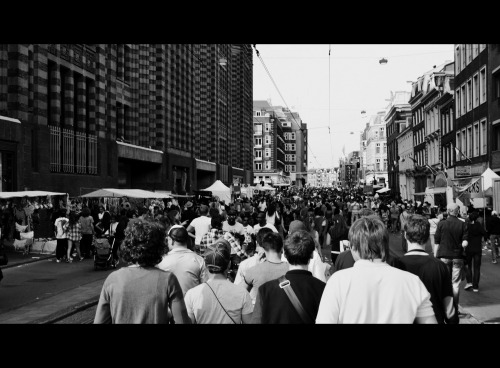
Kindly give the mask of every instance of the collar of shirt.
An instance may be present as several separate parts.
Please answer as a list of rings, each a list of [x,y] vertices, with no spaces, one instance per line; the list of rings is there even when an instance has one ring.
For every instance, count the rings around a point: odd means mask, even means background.
[[[170,250],[167,255],[169,254],[178,253],[182,253],[193,252],[186,247],[182,246],[176,246]]]
[[[360,259],[356,261],[355,262],[353,267],[372,267],[387,266],[391,267],[385,262],[384,262],[380,259],[374,259],[373,261],[365,259]]]
[[[409,249],[405,255],[419,255],[426,256],[430,255],[424,250],[420,249],[411,249],[410,251]]]

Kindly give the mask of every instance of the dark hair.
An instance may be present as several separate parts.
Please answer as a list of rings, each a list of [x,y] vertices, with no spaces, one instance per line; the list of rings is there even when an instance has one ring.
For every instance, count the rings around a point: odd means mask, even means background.
[[[430,235],[430,226],[429,222],[426,217],[417,214],[409,215],[404,225],[404,229],[406,236],[407,240],[412,243],[416,243],[420,245],[425,245]]]
[[[78,215],[73,211],[72,210],[69,214],[68,219],[68,225],[72,227],[77,223],[78,219]]]
[[[125,237],[120,246],[120,254],[122,259],[126,262],[136,263],[143,267],[153,267],[162,261],[162,256],[166,253],[167,249],[165,241],[165,230],[161,225],[155,222],[147,221],[135,221],[125,229]]]
[[[264,227],[260,228],[256,235],[256,239],[257,245],[262,246],[262,244],[264,236],[270,233],[273,233],[273,230],[267,227]]]
[[[216,216],[219,216],[220,214],[218,209],[213,207],[210,207],[208,211],[210,217],[212,217],[212,218]],[[200,213],[202,214],[201,211]]]
[[[479,216],[478,212],[475,211],[469,214],[469,220],[473,222],[476,221]]]
[[[267,209],[267,214],[268,216],[272,216],[275,212],[276,210],[276,206],[274,202],[270,203]]]
[[[359,254],[361,259],[368,259],[372,260],[376,258],[380,258],[384,261],[386,261],[389,255],[389,235],[387,229],[382,221],[376,216],[366,216],[355,221],[350,228],[348,236],[352,249],[357,251]]]
[[[80,215],[83,217],[87,217],[91,215],[91,212],[89,207],[86,206],[82,208]]]
[[[311,235],[307,231],[299,230],[288,236],[285,242],[284,248],[284,252],[289,264],[294,265],[307,265],[315,249],[315,242]]]
[[[222,228],[223,220],[221,215],[219,214],[218,214],[211,217],[211,227],[216,229],[220,229]]]
[[[323,216],[324,214],[324,213],[321,209],[321,207],[316,207],[314,211],[314,215],[317,216]]]
[[[266,252],[267,251],[272,250],[278,253],[282,251],[283,247],[283,240],[281,236],[277,233],[272,232],[270,233],[265,235],[262,240],[262,246]]]

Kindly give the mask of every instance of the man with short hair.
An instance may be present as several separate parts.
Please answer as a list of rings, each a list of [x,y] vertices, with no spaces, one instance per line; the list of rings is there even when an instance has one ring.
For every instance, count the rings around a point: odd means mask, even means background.
[[[405,266],[405,270],[418,276],[422,281],[431,295],[431,300],[436,319],[439,324],[456,324],[459,322],[458,313],[453,304],[453,293],[450,274],[445,264],[434,257],[431,257],[425,250],[426,244],[430,235],[430,224],[425,216],[413,214],[407,218],[404,228],[404,235],[408,243],[408,251],[400,260]]]
[[[257,215],[257,222],[259,222],[255,225],[254,226],[254,232],[257,233],[260,229],[265,227],[269,228],[274,232],[278,233],[278,231],[276,228],[273,224],[267,222],[266,217],[266,213],[264,212],[259,212]]]
[[[378,217],[369,216],[355,221],[349,231],[349,239],[355,262],[354,266],[334,273],[328,281],[322,296],[315,323],[436,323],[429,292],[417,276],[390,266],[386,262],[389,251],[389,234],[383,223]]]
[[[464,249],[468,244],[468,233],[467,224],[457,218],[459,211],[459,206],[455,203],[450,203],[447,207],[448,216],[446,220],[442,220],[438,223],[435,235],[435,244],[437,248],[437,256],[447,267],[450,274],[453,287],[454,303],[455,310],[458,311],[458,307],[460,288],[460,284],[462,280],[462,275],[464,264]]]
[[[289,268],[288,262],[284,262],[281,258],[283,250],[283,238],[277,233],[273,232],[265,235],[262,240],[262,245],[266,256],[266,260],[248,269],[243,278],[247,288],[251,295],[253,304],[255,304],[255,300],[259,286],[268,281],[273,280],[285,274]]]
[[[222,230],[228,232],[229,232],[234,235],[237,234],[243,236],[245,235],[245,231],[243,225],[240,223],[236,221],[237,214],[235,210],[229,210],[227,214],[227,220],[223,222]]]
[[[238,285],[243,285],[246,289],[246,285],[244,282],[244,278],[247,270],[265,260],[265,252],[262,246],[262,240],[265,235],[274,232],[269,228],[265,227],[260,229],[255,237],[255,251],[254,255],[242,261],[239,265],[237,273],[235,278],[234,283]]]
[[[184,300],[186,305],[187,313],[193,323],[200,324],[231,324],[250,323],[253,309],[251,298],[248,291],[231,283],[227,278],[227,273],[230,267],[230,262],[231,247],[228,241],[220,237],[214,244],[208,247],[204,254],[205,263],[209,272],[209,278],[206,282],[191,289],[186,294]]]
[[[309,323],[314,323],[317,313],[322,294],[326,284],[312,275],[308,269],[308,265],[313,257],[313,253],[315,249],[315,242],[311,235],[305,230],[299,230],[289,235],[286,240],[284,249],[286,258],[289,264],[289,269],[285,276],[297,297],[310,321]],[[258,289],[254,311],[252,318],[252,323],[258,323],[270,324],[307,323],[301,317],[290,301],[288,296],[285,291],[281,288],[279,279],[264,282]]]
[[[195,250],[200,248],[200,244],[201,239],[210,229],[211,220],[208,215],[209,211],[209,207],[203,204],[200,207],[200,216],[193,219],[187,227],[187,230],[191,238],[194,238]]]
[[[167,238],[169,250],[168,254],[164,255],[162,260],[156,267],[166,271],[173,272],[176,276],[183,291],[183,296],[190,289],[208,280],[208,271],[205,265],[204,259],[199,255],[187,248],[188,234],[187,230],[182,225],[173,225],[169,230]]]

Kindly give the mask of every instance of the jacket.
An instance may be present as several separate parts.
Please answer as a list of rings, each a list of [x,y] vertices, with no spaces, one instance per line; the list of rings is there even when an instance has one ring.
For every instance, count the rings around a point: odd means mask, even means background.
[[[491,216],[488,221],[487,224],[488,233],[494,235],[500,235],[500,218],[496,216]]]
[[[435,238],[435,244],[439,244],[437,255],[437,258],[458,259],[463,258],[463,251],[462,243],[464,240],[468,241],[468,233],[467,224],[456,217],[450,215],[447,219],[439,222],[436,231],[434,238]]]

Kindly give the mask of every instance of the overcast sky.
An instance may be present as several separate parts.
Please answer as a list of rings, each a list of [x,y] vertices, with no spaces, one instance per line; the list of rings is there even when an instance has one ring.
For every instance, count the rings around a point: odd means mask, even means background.
[[[454,45],[450,44],[330,44],[255,44],[270,76],[254,50],[253,65],[253,100],[271,100],[271,105],[288,107],[299,114],[309,129],[309,148],[308,167],[313,168],[337,166],[344,144],[346,154],[354,150],[359,150],[359,134],[366,123],[367,117],[363,119],[360,111],[365,110],[367,116],[375,114],[386,107],[392,91],[411,91],[411,84],[407,81],[414,81],[430,69],[454,58]],[[388,60],[387,65],[380,65],[379,60],[384,57]]]

